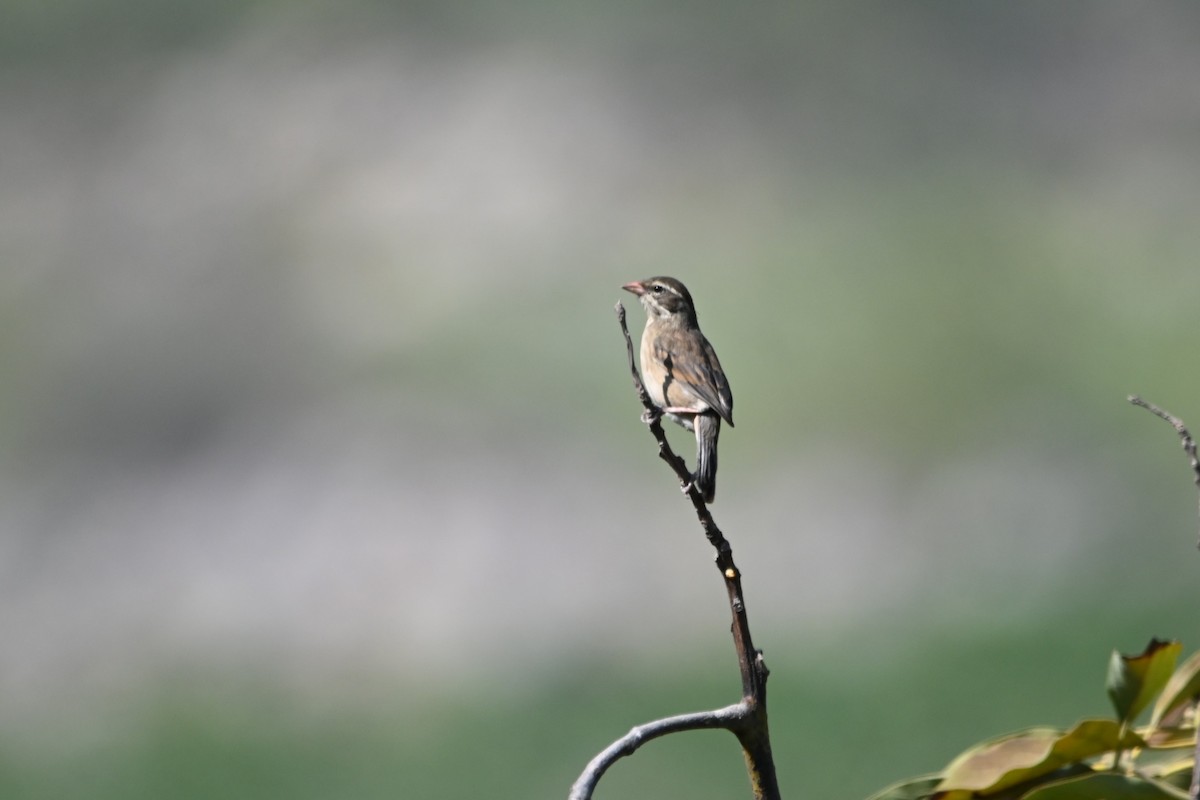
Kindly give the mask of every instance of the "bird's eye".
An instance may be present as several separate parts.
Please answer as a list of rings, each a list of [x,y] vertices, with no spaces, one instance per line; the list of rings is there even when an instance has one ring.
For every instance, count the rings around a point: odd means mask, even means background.
[[[653,292],[656,294],[660,294],[664,291],[664,287],[660,284],[653,285]]]

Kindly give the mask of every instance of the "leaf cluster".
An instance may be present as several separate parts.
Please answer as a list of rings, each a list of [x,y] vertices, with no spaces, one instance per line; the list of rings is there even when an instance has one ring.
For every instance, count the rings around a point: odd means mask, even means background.
[[[943,771],[903,781],[872,796],[869,800],[965,800],[982,797],[1010,800],[1186,800],[1196,758],[1197,735],[1196,713],[1200,687],[1200,651],[1175,668],[1182,648],[1180,642],[1152,639],[1144,652],[1135,655],[1111,654],[1106,687],[1116,713],[1113,719],[1083,719],[1068,731],[1038,726],[981,742],[956,757]],[[1133,723],[1153,703],[1149,723],[1137,728]]]

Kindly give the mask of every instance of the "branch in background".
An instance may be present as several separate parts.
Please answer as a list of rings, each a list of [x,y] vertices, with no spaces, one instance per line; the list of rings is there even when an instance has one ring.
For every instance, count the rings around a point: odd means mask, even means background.
[[[1132,395],[1127,398],[1131,403],[1146,409],[1173,426],[1181,440],[1181,445],[1188,457],[1193,474],[1193,481],[1200,491],[1200,460],[1197,456],[1197,444],[1185,425],[1179,418],[1136,395]],[[1192,781],[1189,788],[1189,797],[1193,800],[1200,800],[1200,765],[1200,738],[1198,736],[1195,751]]]
[[[659,456],[671,467],[692,504],[707,539],[716,551],[716,564],[724,579],[732,615],[732,633],[742,681],[743,697],[740,703],[720,709],[667,718],[635,727],[625,736],[613,743],[592,760],[572,788],[569,800],[589,800],[600,777],[617,759],[631,754],[647,741],[671,733],[687,730],[720,728],[734,733],[742,746],[755,800],[779,800],[779,792],[769,737],[767,714],[766,684],[769,673],[761,653],[753,645],[741,585],[741,575],[734,562],[731,547],[716,524],[700,493],[692,484],[691,475],[683,459],[672,450],[661,424],[661,412],[650,399],[636,365],[633,344],[626,323],[624,306],[618,302],[615,309],[626,344],[628,361],[635,389],[645,410],[642,416],[659,445]]]
[[[1183,423],[1179,418],[1136,395],[1132,395],[1127,398],[1131,403],[1146,409],[1171,425],[1180,436],[1182,447],[1188,456],[1193,475],[1193,481],[1200,491],[1200,459],[1197,454],[1197,443]]]

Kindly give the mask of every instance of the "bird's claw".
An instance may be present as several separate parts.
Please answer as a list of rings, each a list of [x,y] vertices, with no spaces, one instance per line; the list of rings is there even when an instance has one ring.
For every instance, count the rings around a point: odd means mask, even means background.
[[[663,414],[660,409],[654,408],[656,409],[645,409],[641,415],[641,419],[645,424],[650,425],[661,420]]]

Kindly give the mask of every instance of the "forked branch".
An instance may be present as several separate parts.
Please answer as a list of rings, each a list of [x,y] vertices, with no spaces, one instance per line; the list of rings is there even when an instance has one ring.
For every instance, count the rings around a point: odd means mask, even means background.
[[[761,654],[753,645],[741,585],[741,575],[734,562],[731,547],[716,524],[700,493],[694,486],[685,462],[672,449],[661,424],[661,412],[651,401],[636,365],[632,340],[627,327],[624,306],[618,302],[615,309],[626,344],[628,361],[635,389],[645,410],[642,417],[658,444],[660,457],[671,467],[692,504],[705,535],[716,551],[716,565],[724,580],[732,615],[732,633],[741,675],[743,695],[741,702],[719,709],[670,717],[637,726],[593,758],[572,788],[569,800],[589,800],[601,776],[619,758],[630,755],[648,741],[675,732],[703,729],[726,729],[737,737],[742,747],[755,800],[776,800],[780,798],[769,738],[766,686],[769,673]]]

